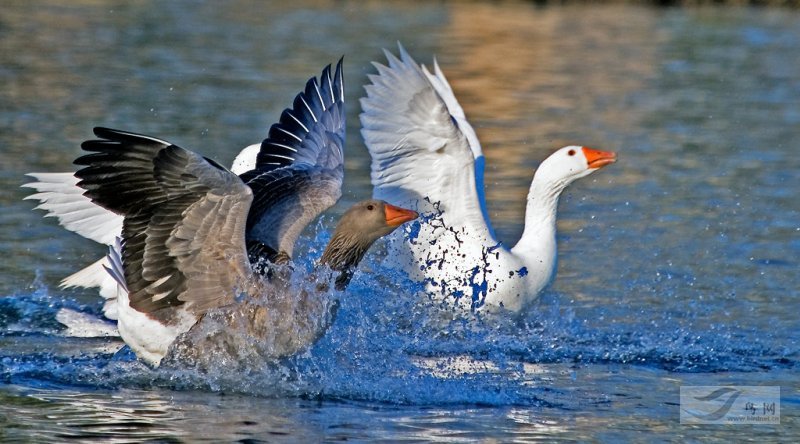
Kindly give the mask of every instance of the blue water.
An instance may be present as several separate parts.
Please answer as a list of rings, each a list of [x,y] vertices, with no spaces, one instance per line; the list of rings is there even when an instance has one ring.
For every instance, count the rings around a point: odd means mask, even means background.
[[[665,9],[625,6],[538,7],[525,3],[294,3],[290,6],[237,1],[225,5],[142,2],[131,4],[12,4],[0,13],[0,145],[3,151],[0,240],[6,259],[0,265],[0,439],[38,441],[78,438],[114,440],[234,441],[406,440],[411,441],[648,441],[652,439],[798,441],[798,318],[800,238],[800,157],[800,14],[792,10],[727,8]],[[101,303],[93,292],[58,289],[58,280],[102,256],[104,248],[63,230],[23,200],[26,171],[66,171],[96,124],[152,134],[229,164],[240,148],[259,140],[307,79],[344,54],[349,118],[345,191],[340,204],[307,231],[298,252],[317,257],[338,215],[350,203],[370,195],[368,157],[358,133],[358,102],[371,62],[399,40],[424,63],[436,55],[482,142],[487,159],[485,195],[499,238],[512,244],[521,233],[525,194],[537,163],[565,142],[618,151],[619,161],[568,188],[559,207],[559,275],[531,311],[517,316],[455,313],[417,294],[421,287],[382,265],[383,246],[373,248],[342,301],[336,322],[323,339],[303,354],[280,362],[249,362],[207,370],[151,369],[138,361],[116,338],[68,338],[54,315],[62,307],[99,315]],[[682,385],[781,385],[781,425],[688,426],[679,424],[679,390]]]

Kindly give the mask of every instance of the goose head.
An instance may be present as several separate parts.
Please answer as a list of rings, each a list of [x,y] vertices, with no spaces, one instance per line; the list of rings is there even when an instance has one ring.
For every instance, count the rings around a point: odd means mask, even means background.
[[[378,199],[372,199],[358,202],[346,211],[340,220],[333,234],[319,263],[327,265],[333,270],[342,272],[336,280],[336,290],[343,290],[349,281],[355,268],[371,245],[381,237],[387,235],[406,222],[416,219],[419,216],[417,212],[392,205]]]
[[[564,187],[572,182],[616,161],[616,152],[602,151],[582,146],[565,146],[556,151],[542,162],[536,172],[534,179],[557,186]]]

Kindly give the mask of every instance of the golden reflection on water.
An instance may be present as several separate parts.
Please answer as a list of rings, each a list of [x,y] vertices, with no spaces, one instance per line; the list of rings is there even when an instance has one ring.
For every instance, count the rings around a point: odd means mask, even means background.
[[[619,10],[613,7],[548,9],[525,3],[503,4],[459,4],[450,4],[447,24],[443,28],[439,61],[468,117],[478,133],[487,160],[486,181],[487,200],[494,224],[503,242],[513,245],[522,230],[525,200],[533,173],[538,163],[558,148],[567,144],[577,144],[618,151],[624,162],[624,138],[640,116],[630,112],[627,105],[654,75],[659,39],[656,13],[648,9],[634,10],[629,20],[619,21]],[[591,179],[602,180],[609,171],[600,171]],[[592,189],[584,184],[577,193],[592,193]],[[429,64],[428,60],[417,54],[418,61]],[[561,224],[570,223],[569,219],[561,219]]]

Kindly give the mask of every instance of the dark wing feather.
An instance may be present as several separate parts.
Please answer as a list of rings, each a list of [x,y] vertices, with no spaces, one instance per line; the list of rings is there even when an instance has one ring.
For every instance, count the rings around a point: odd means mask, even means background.
[[[81,148],[92,153],[76,159],[75,164],[85,166],[75,174],[81,181],[77,184],[86,190],[85,195],[101,206],[124,216],[123,230],[122,259],[131,307],[152,317],[169,322],[175,317],[174,307],[181,306],[196,314],[232,301],[234,288],[249,274],[249,264],[246,258],[244,235],[247,214],[252,200],[252,191],[236,175],[197,154],[164,141],[140,135],[96,127],[95,134],[103,139],[84,142]]]
[[[344,85],[342,69],[342,59],[340,59],[332,75],[330,64],[322,71],[319,82],[315,76],[308,80],[305,89],[295,97],[292,108],[285,109],[281,115],[280,120],[270,128],[268,138],[263,141],[257,158],[256,169],[263,172],[300,162],[332,169],[343,162],[343,148],[345,136]]]
[[[258,247],[258,251],[267,252],[271,255],[282,253],[291,257],[294,244],[298,236],[308,223],[336,202],[340,196],[344,172],[343,150],[345,137],[345,114],[342,63],[340,59],[332,75],[330,65],[323,70],[319,81],[313,77],[307,82],[305,90],[296,97],[292,108],[284,110],[279,122],[271,127],[268,138],[263,141],[255,169],[241,175],[242,179],[253,189],[254,199],[247,223],[247,243]]]

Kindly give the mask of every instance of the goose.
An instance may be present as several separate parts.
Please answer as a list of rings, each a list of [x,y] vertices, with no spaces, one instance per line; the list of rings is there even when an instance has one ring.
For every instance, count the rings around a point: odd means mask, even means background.
[[[572,182],[616,161],[616,153],[575,145],[558,149],[543,161],[536,171],[528,193],[523,234],[515,246],[509,248],[497,239],[489,221],[484,194],[483,175],[485,160],[476,134],[435,59],[432,71],[419,65],[399,43],[399,58],[385,49],[388,66],[374,61],[377,73],[368,76],[371,83],[365,86],[366,96],[361,99],[361,133],[371,157],[371,177],[373,197],[418,210],[423,216],[410,227],[406,236],[396,234],[389,239],[393,253],[386,256],[390,264],[403,269],[413,278],[426,283],[427,292],[436,299],[467,310],[502,309],[517,313],[529,306],[552,279],[556,268],[556,212],[559,195]]]
[[[290,226],[281,234],[270,233],[280,253],[290,255],[298,220],[310,220],[339,197],[341,182],[341,155],[328,166],[295,163],[294,172],[259,167],[247,174],[249,182],[213,161],[163,140],[138,134],[98,127],[93,130],[100,139],[83,142],[82,149],[90,153],[76,159],[78,184],[93,203],[124,217],[118,257],[112,253],[110,273],[122,288],[118,303],[118,329],[123,339],[142,360],[157,367],[173,344],[212,310],[227,308],[249,319],[249,331],[270,334],[255,339],[267,341],[268,357],[277,358],[295,353],[314,342],[329,324],[328,307],[304,291],[280,298],[290,287],[274,283],[251,266],[247,243],[249,221],[269,219],[275,231]],[[373,242],[418,216],[416,212],[393,206],[380,200],[368,200],[356,204],[344,213],[319,263],[338,273],[335,283],[336,290],[343,290],[357,265]],[[254,238],[266,240],[268,230],[262,227]],[[262,148],[257,162],[271,160]]]
[[[86,238],[109,247],[109,254],[61,280],[59,286],[64,289],[74,287],[97,288],[104,300],[103,315],[110,320],[117,320],[117,302],[120,290],[118,283],[107,270],[112,266],[111,261],[116,239],[122,235],[123,217],[92,202],[78,185],[79,180],[73,172],[32,172],[25,175],[35,180],[21,186],[34,189],[34,193],[23,199],[39,201],[34,209],[46,211],[45,217],[55,217],[61,226]],[[307,81],[305,89],[298,94],[294,101],[294,109],[288,108],[282,112],[280,122],[270,129],[269,137],[260,143],[247,146],[234,158],[230,171],[240,176],[256,169],[257,158],[263,147],[273,155],[260,168],[267,169],[291,166],[297,156],[293,150],[302,150],[305,144],[313,148],[326,133],[331,131],[343,140],[344,136],[344,86],[340,59],[333,74],[329,66],[324,69],[319,81],[314,77]],[[329,94],[333,106],[324,106],[320,98],[323,93]],[[80,314],[63,312],[61,316],[66,320]],[[317,114],[322,118],[323,122],[317,122]],[[341,151],[341,143],[336,147]],[[69,327],[73,322],[65,322]],[[254,261],[260,260],[256,255]]]
[[[125,237],[143,240],[150,247],[164,240],[148,231],[147,223],[134,224],[130,214],[126,224],[125,213],[101,203],[104,193],[112,193],[120,199],[131,199],[131,208],[152,198],[149,194],[165,189],[178,194],[186,192],[180,181],[163,185],[155,179],[155,163],[160,152],[185,151],[165,141],[148,136],[97,127],[94,132],[101,140],[85,142],[84,148],[102,150],[82,158],[79,164],[87,163],[84,173],[32,173],[37,182],[25,184],[38,192],[28,197],[40,201],[39,208],[58,218],[61,225],[86,237],[109,245],[108,256],[62,281],[64,285],[98,286],[106,300],[104,316],[117,322],[117,331],[142,361],[158,366],[172,344],[185,343],[177,340],[202,319],[219,316],[218,308],[205,309],[202,304],[173,298],[178,290],[171,287],[180,277],[193,276],[203,270],[179,269],[154,288],[172,288],[173,292],[155,295],[168,306],[157,312],[141,307],[147,297],[140,288],[149,276],[153,261],[134,262],[131,257],[158,259],[170,263],[172,256],[162,257],[169,248],[137,250]],[[327,65],[318,81],[313,76],[269,131],[269,137],[260,144],[247,147],[235,158],[230,173],[213,161],[193,154],[182,154],[200,171],[211,166],[237,187],[236,174],[253,196],[246,213],[244,241],[249,265],[232,259],[241,277],[267,292],[260,300],[307,300],[278,290],[283,281],[273,279],[274,288],[259,282],[247,269],[263,272],[264,262],[290,259],[297,236],[312,219],[336,202],[341,194],[345,132],[344,85],[340,59],[333,74]],[[353,223],[344,223],[349,217],[344,217],[320,263],[340,272],[334,287],[343,289],[368,245],[374,233],[354,235]],[[359,205],[377,214],[383,211],[385,223],[394,228],[416,214],[376,201]],[[140,158],[118,165],[103,152],[107,148],[124,157],[126,150],[142,150]],[[119,182],[130,178],[129,165],[138,165],[139,178],[147,187],[127,190]],[[210,268],[201,278],[211,282],[230,279],[233,272]],[[298,338],[293,344],[309,344],[313,336],[277,334],[287,329],[274,328],[272,338]],[[232,289],[225,287],[227,292],[219,292],[220,299],[209,298],[206,305],[216,307],[229,300]],[[282,310],[270,310],[287,326],[300,320]],[[96,168],[85,170],[103,158],[110,163],[101,176]],[[305,319],[317,319],[317,333],[325,323],[307,309]],[[288,354],[292,351],[286,346],[276,348],[274,355]],[[102,193],[99,202],[86,189],[87,185],[98,189],[92,193]],[[132,286],[140,291],[130,293],[128,275],[137,276]],[[96,174],[86,181],[80,177],[90,171]],[[74,314],[66,314],[63,319],[75,319]],[[230,247],[237,251],[238,243]]]

